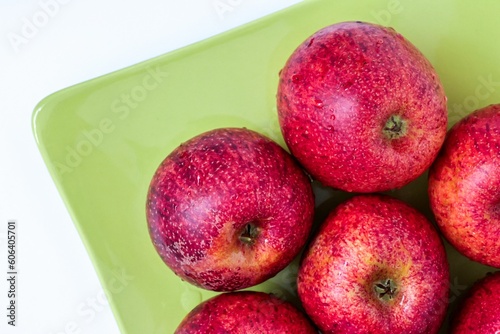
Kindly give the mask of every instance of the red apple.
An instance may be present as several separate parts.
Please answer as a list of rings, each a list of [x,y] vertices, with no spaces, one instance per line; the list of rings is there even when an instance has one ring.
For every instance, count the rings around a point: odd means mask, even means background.
[[[224,333],[239,334],[283,334],[287,333],[294,334],[316,334],[317,332],[307,318],[292,305],[267,293],[246,291],[221,294],[200,304],[187,315],[176,330],[174,334],[220,334]]]
[[[438,76],[429,61],[409,41],[392,29],[368,23],[356,22],[345,22],[329,26],[315,33],[294,51],[281,72],[277,97],[279,121],[284,138],[291,152],[314,178],[329,186],[351,192],[375,192],[402,187],[418,177],[429,167],[436,156],[444,140],[447,126],[446,98]]]
[[[454,318],[451,333],[454,334],[500,334],[500,271],[489,275],[475,283],[466,299],[463,303],[458,313]]]
[[[324,334],[331,333],[426,334],[437,333],[444,318],[448,303],[449,271],[444,247],[436,230],[421,213],[399,200],[379,195],[360,195],[340,204],[326,219],[304,255],[298,273],[298,293],[306,312]]]
[[[285,267],[299,252],[305,243],[312,225],[314,208],[314,197],[309,179],[288,153],[273,141],[255,132],[245,129],[228,128],[209,131],[187,141],[168,155],[158,168],[152,180],[147,198],[147,218],[151,239],[163,261],[182,279],[203,288],[218,291],[232,291],[256,285],[273,276]]]
[[[438,224],[444,235],[455,248],[467,257],[478,262],[495,267],[500,268],[500,105],[492,105],[474,112],[460,121],[450,130],[443,147],[438,157],[430,170],[428,190],[431,208],[435,215]]]

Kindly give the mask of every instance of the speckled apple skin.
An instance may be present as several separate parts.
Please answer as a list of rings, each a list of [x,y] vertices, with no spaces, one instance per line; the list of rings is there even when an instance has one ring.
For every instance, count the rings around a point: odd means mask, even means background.
[[[329,186],[351,192],[376,192],[402,187],[419,176],[429,167],[436,156],[444,140],[447,127],[446,97],[440,81],[430,62],[408,41],[394,30],[369,23],[345,22],[329,26],[315,33],[298,47],[291,56],[281,72],[277,97],[279,121],[285,141],[292,153],[314,178]],[[401,138],[389,139],[382,131],[387,121],[393,113],[399,115],[408,121],[407,134]]]
[[[474,284],[467,298],[463,303],[459,311],[453,319],[451,334],[500,334],[500,271],[487,276]]]
[[[176,330],[174,334],[283,334],[287,333],[294,334],[317,334],[317,331],[306,317],[292,305],[272,295],[260,292],[245,291],[221,294],[200,304],[187,315]]]
[[[163,260],[180,278],[202,288],[218,291],[232,291],[256,285],[275,275],[294,259],[305,243],[311,228],[314,214],[314,198],[310,180],[288,153],[273,141],[248,129],[226,128],[213,130],[202,134],[186,142],[169,154],[158,168],[151,182],[147,198],[147,219],[151,238],[156,249]],[[240,241],[239,237],[249,221],[257,227],[258,235],[253,244],[246,244]]]
[[[449,270],[444,247],[438,233],[424,216],[400,200],[380,195],[361,195],[344,202],[331,212],[310,245],[301,262],[298,275],[298,293],[306,312],[324,334],[333,333],[359,334],[363,333],[392,334],[430,334],[437,333],[444,318],[448,304]],[[393,300],[380,300],[375,291],[374,282],[391,278],[398,286]]]
[[[430,200],[430,205],[441,231],[453,246],[464,255],[478,262],[495,267],[500,268],[500,105],[492,105],[474,112],[457,123],[449,132],[442,150],[430,170],[428,191]]]

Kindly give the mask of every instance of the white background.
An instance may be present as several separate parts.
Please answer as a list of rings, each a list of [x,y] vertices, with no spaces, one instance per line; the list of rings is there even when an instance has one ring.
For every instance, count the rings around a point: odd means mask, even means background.
[[[50,0],[1,0],[0,5],[0,137],[0,333],[74,334],[79,333],[120,333],[102,293],[102,289],[82,243],[39,154],[31,129],[31,117],[34,106],[44,97],[63,88],[131,65],[206,38],[293,4],[301,0],[205,0],[176,1],[170,0],[110,0],[106,1]],[[15,328],[7,325],[7,248],[6,237],[7,221],[14,219],[18,225],[18,276],[17,319]]]

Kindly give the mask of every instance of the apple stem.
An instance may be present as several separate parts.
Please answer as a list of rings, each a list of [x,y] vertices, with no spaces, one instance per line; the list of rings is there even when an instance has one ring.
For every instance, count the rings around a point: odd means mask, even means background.
[[[386,300],[391,300],[394,298],[397,288],[394,282],[390,279],[386,279],[385,281],[379,282],[375,284],[375,291],[377,294],[379,299]]]
[[[407,130],[407,122],[399,115],[392,115],[387,121],[383,129],[383,131],[387,138],[391,139],[396,139],[402,137],[406,134]]]
[[[255,225],[251,223],[247,223],[243,229],[242,233],[240,234],[239,239],[242,243],[250,245],[253,244],[258,234],[258,230],[256,226]]]

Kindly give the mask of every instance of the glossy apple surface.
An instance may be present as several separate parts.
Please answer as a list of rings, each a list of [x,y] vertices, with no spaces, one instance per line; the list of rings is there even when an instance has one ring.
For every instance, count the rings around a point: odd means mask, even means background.
[[[500,105],[491,105],[474,112],[460,121],[450,130],[443,147],[438,157],[430,170],[428,189],[431,207],[440,228],[445,236],[454,247],[463,254],[475,261],[495,267],[500,268]]]
[[[475,283],[454,319],[451,332],[453,334],[500,334],[500,271],[489,275]]]
[[[286,143],[293,154],[314,178],[331,187],[351,192],[375,192],[402,187],[418,177],[429,167],[436,156],[444,140],[447,127],[447,111],[445,94],[438,76],[430,63],[417,48],[393,29],[363,22],[346,22],[332,25],[318,31],[300,45],[292,54],[281,72],[277,97],[278,113],[281,129]]]
[[[221,294],[200,304],[187,315],[176,330],[174,334],[221,334],[225,333],[236,334],[314,334],[318,333],[308,319],[292,305],[269,294],[258,292],[245,291]]]
[[[436,230],[423,215],[400,200],[380,195],[361,195],[342,203],[330,213],[304,255],[298,272],[298,293],[306,312],[324,334],[330,333],[429,334],[437,333],[444,318],[448,303],[449,271],[444,247]]]
[[[165,263],[182,279],[203,288],[218,291],[233,291],[258,284],[273,276],[285,267],[299,252],[305,243],[311,228],[314,211],[314,200],[310,180],[286,151],[273,141],[255,132],[245,129],[228,128],[209,131],[186,142],[169,154],[158,168],[152,180],[147,197],[147,219],[151,238],[157,251]]]

